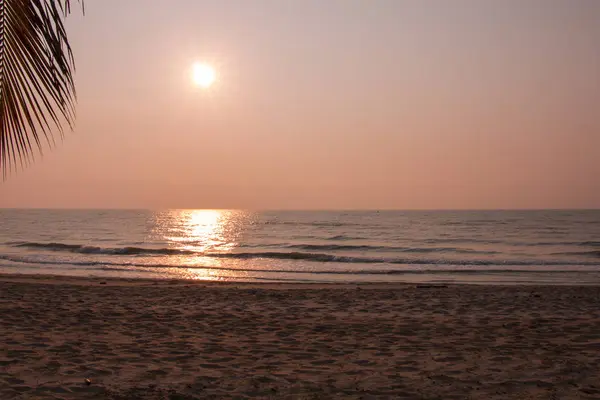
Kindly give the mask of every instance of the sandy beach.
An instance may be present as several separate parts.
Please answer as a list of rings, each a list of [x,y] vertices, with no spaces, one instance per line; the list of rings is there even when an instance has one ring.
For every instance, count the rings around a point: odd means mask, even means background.
[[[263,398],[315,399],[332,398],[501,399],[600,399],[600,287],[454,286],[436,288],[413,285],[359,285],[224,284],[203,282],[112,280],[16,276],[0,275],[0,399],[156,399]]]

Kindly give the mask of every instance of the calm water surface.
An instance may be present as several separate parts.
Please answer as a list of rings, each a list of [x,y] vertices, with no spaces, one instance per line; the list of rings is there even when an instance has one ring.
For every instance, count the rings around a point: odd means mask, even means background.
[[[0,210],[0,272],[38,274],[250,281],[382,282],[393,281],[497,283],[600,283],[600,211],[466,211],[404,212],[400,211],[364,212],[251,212],[235,210],[177,210],[155,211],[111,210]]]

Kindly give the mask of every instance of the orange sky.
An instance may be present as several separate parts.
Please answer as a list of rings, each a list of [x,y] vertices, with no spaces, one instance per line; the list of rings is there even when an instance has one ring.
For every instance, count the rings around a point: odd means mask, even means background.
[[[0,184],[0,207],[189,208],[322,208],[398,208],[600,208],[600,50],[600,0],[460,0],[450,1],[354,0],[214,0],[86,0],[86,16],[71,15],[68,24],[77,63],[78,114],[76,131],[67,135],[64,142],[26,170]],[[208,92],[193,87],[190,75],[191,65],[198,60],[213,63],[220,79]]]

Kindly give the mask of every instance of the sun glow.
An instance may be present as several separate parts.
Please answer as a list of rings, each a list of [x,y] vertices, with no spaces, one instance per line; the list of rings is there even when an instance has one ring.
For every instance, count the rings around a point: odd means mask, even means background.
[[[208,88],[212,86],[216,79],[216,72],[214,68],[208,64],[199,62],[193,64],[192,71],[192,79],[195,85],[204,88]]]
[[[176,243],[179,249],[187,250],[199,253],[210,252],[216,252],[220,253],[230,251],[238,245],[237,240],[238,230],[244,228],[239,226],[241,217],[245,214],[231,210],[173,210],[172,217],[177,220],[178,229],[174,235],[165,237],[170,241]]]
[[[252,213],[235,210],[171,210],[157,213],[153,223],[152,233],[147,240],[169,243],[168,248],[173,250],[173,254],[166,254],[162,260],[154,258],[153,262],[167,266],[176,266],[163,270],[176,277],[189,278],[203,280],[234,280],[242,278],[248,274],[243,267],[244,260],[233,257],[222,256],[236,251],[243,236],[253,226],[254,218]],[[240,271],[235,269],[240,265]]]

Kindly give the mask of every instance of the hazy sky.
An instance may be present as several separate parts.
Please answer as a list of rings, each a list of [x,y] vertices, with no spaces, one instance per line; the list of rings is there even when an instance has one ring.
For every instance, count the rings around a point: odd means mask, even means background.
[[[269,208],[600,208],[600,0],[213,0],[86,0],[86,16],[76,12],[67,21],[77,63],[78,112],[76,129],[54,151],[0,185],[0,207]],[[208,91],[193,87],[189,72],[194,61],[209,61],[217,70],[218,82]]]

